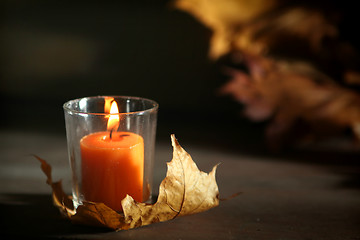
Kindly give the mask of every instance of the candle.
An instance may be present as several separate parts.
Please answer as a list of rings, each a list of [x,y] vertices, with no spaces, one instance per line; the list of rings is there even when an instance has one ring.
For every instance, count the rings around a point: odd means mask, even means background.
[[[117,211],[122,211],[121,200],[128,194],[133,197],[136,201],[143,202],[143,183],[144,161],[144,145],[143,138],[139,135],[129,132],[115,132],[119,125],[119,115],[112,115],[108,118],[108,131],[92,133],[82,138],[80,142],[82,165],[82,191],[85,199],[89,201],[100,202],[104,203],[111,208]],[[113,107],[116,102],[112,103],[110,113],[118,111],[117,107]]]

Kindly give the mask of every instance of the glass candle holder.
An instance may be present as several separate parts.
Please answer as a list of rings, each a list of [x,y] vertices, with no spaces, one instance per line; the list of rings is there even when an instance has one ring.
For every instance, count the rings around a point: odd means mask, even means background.
[[[66,102],[63,106],[64,109],[69,160],[72,173],[72,188],[73,202],[76,209],[83,201],[102,202],[116,211],[122,211],[121,201],[127,194],[133,197],[137,202],[149,202],[152,195],[152,184],[156,128],[158,104],[153,100],[136,97],[118,96],[98,96],[77,99]]]

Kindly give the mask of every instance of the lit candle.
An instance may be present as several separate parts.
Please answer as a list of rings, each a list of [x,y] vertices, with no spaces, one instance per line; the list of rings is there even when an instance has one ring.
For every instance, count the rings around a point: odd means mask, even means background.
[[[119,125],[119,115],[111,113],[118,113],[118,107],[114,100],[111,105],[110,114],[108,121],[107,131],[90,134],[82,138],[80,142],[82,165],[82,189],[85,200],[104,203],[111,208],[117,211],[121,211],[121,200],[128,194],[133,197],[136,201],[143,202],[143,182],[144,160],[144,145],[143,138],[139,135],[129,132],[115,132]]]

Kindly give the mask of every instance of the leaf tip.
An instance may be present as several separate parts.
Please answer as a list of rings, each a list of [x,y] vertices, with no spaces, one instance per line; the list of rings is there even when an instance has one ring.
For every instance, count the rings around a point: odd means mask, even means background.
[[[171,134],[171,138],[172,146],[175,147],[179,145],[179,144],[175,136],[175,134]]]
[[[38,160],[41,164],[41,168],[43,172],[47,177],[47,184],[51,185],[52,183],[52,177],[51,173],[52,169],[51,165],[46,162],[45,160],[34,154],[31,155]]]

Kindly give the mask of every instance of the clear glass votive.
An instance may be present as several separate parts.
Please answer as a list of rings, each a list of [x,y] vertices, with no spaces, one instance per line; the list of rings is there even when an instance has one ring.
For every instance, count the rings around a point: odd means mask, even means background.
[[[70,166],[72,173],[72,188],[73,202],[76,209],[83,201],[102,202],[116,211],[122,211],[121,200],[128,194],[139,202],[150,202],[152,194],[152,181],[158,104],[152,100],[138,97],[118,96],[97,96],[95,97],[87,97],[68,101],[63,105],[65,116],[66,131]]]

